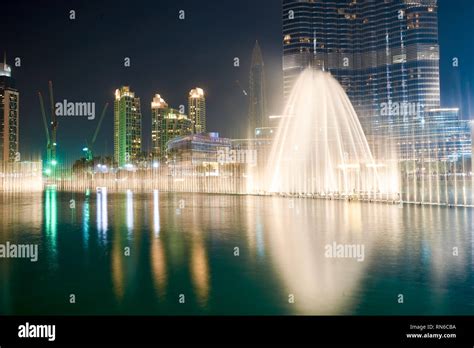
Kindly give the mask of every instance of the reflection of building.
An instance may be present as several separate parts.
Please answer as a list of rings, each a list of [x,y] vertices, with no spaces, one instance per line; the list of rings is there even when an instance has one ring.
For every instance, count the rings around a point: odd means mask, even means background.
[[[115,95],[114,120],[114,159],[120,167],[137,162],[141,152],[141,117],[140,98],[136,97],[134,93],[130,91],[129,86],[125,86],[116,90]]]
[[[157,158],[163,158],[166,154],[166,147],[169,140],[179,136],[190,135],[193,131],[193,125],[191,120],[184,114],[180,114],[177,110],[170,108],[166,102],[157,94],[153,99],[151,104],[152,114],[152,147],[153,155]]]
[[[202,133],[180,137],[170,140],[167,147],[168,160],[171,165],[190,168],[201,168],[206,175],[218,175],[219,159],[219,155],[231,148],[231,140],[226,138],[220,138],[218,133]]]
[[[188,101],[189,105],[189,117],[192,121],[194,125],[194,133],[198,134],[206,132],[206,102],[205,95],[203,89],[199,88],[195,88],[190,91]]]
[[[17,156],[19,149],[19,93],[15,88],[15,82],[11,75],[11,67],[6,64],[6,57],[3,63],[0,63],[0,161],[11,162],[20,160]]]
[[[268,126],[266,110],[265,82],[264,65],[262,55],[258,42],[256,42],[252,55],[249,86],[249,130],[248,135],[253,138],[255,135],[255,129]]]
[[[422,120],[429,123],[429,114],[423,111],[440,107],[439,56],[437,0],[341,1],[283,0],[283,49],[284,91],[287,98],[300,72],[308,66],[316,66],[329,71],[343,86],[352,101],[369,141],[374,137],[401,136],[410,136],[403,133],[405,122],[421,125]],[[414,115],[406,112],[386,113],[381,112],[382,104],[390,104],[396,105],[409,104],[416,109],[420,108],[421,112]]]

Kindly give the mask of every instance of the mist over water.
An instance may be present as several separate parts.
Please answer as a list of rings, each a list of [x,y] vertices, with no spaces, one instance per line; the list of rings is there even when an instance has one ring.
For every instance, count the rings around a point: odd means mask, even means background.
[[[327,72],[311,68],[307,68],[298,79],[287,102],[272,148],[266,176],[270,192],[316,194],[321,196],[338,195],[372,195],[395,194],[399,192],[396,168],[388,170],[385,164],[374,159],[357,115],[348,97],[339,82]]]

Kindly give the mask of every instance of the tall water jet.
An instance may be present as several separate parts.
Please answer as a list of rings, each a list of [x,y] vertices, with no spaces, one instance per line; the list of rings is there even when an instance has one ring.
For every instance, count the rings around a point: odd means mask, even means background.
[[[384,193],[397,191],[397,185],[383,181],[379,173],[384,165],[375,161],[357,115],[348,97],[339,82],[327,72],[310,68],[302,72],[295,85],[285,108],[284,115],[281,119],[271,151],[266,176],[267,192],[277,193],[318,195],[323,197],[344,196],[354,196],[370,198],[381,198]]]

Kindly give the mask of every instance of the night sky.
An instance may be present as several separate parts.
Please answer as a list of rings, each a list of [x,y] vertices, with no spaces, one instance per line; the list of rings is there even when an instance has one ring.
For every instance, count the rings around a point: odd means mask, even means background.
[[[31,155],[40,155],[46,143],[40,112],[37,91],[47,95],[48,80],[54,81],[55,101],[96,102],[96,120],[90,121],[81,117],[60,118],[58,137],[60,158],[78,159],[86,139],[92,136],[98,121],[100,111],[106,102],[110,103],[108,111],[96,145],[96,153],[113,153],[113,94],[116,88],[127,84],[141,99],[143,122],[144,150],[150,150],[150,104],[153,94],[158,93],[175,109],[181,104],[187,105],[187,96],[190,89],[199,86],[207,92],[207,122],[209,131],[218,131],[223,137],[239,137],[247,122],[248,101],[237,81],[247,90],[252,49],[256,39],[260,42],[265,63],[269,113],[281,114],[282,77],[281,66],[281,0],[234,0],[72,1],[19,1],[2,2],[0,14],[1,27],[0,52],[7,51],[7,62],[12,66],[14,57],[20,57],[22,66],[18,68],[12,67],[20,95],[20,130],[22,159],[26,160]],[[471,84],[474,79],[474,57],[473,32],[474,0],[440,0],[441,83],[444,106],[463,105],[463,116],[474,118],[474,104],[470,112]],[[453,70],[451,63],[453,57],[459,57],[460,67]],[[124,57],[131,57],[131,68],[124,67]],[[76,10],[76,20],[69,20],[69,10]],[[180,20],[177,13],[181,10],[185,11],[186,20]],[[234,68],[234,57],[240,58],[240,68]]]

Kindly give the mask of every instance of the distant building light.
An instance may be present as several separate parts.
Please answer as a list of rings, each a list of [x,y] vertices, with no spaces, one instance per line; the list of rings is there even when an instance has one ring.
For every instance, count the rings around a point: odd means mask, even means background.
[[[155,95],[151,104],[151,106],[153,109],[166,108],[168,107],[168,104],[166,102],[159,94],[155,94]]]
[[[459,112],[459,108],[435,108],[433,109],[429,109],[428,112]]]
[[[277,119],[288,118],[292,118],[295,116],[293,115],[273,115],[269,116],[269,119]]]
[[[200,88],[195,88],[190,91],[190,97],[193,98],[200,98],[204,97],[204,90]]]

